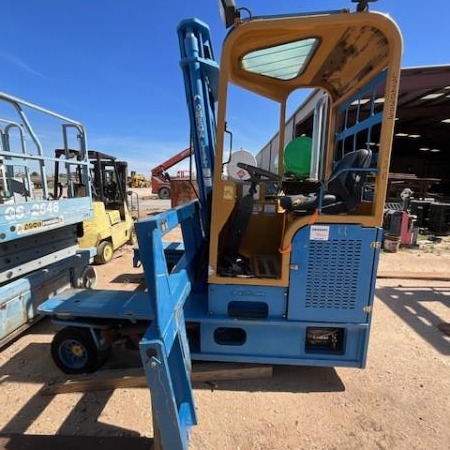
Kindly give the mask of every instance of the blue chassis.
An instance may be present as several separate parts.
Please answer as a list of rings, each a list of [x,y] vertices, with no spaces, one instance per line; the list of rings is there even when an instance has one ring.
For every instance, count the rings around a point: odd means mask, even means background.
[[[294,238],[292,246],[290,288],[256,285],[237,285],[230,277],[230,284],[211,284],[207,286],[198,281],[198,269],[203,240],[199,225],[198,202],[193,202],[136,224],[136,228],[140,249],[145,249],[140,253],[148,288],[147,292],[71,290],[58,295],[40,305],[39,311],[62,324],[100,328],[118,321],[152,324],[155,320],[155,310],[165,325],[161,333],[166,336],[174,335],[177,327],[174,323],[174,309],[183,306],[185,323],[197,325],[200,332],[200,340],[191,340],[191,358],[201,360],[270,363],[278,364],[364,367],[370,326],[370,308],[373,301],[379,246],[371,243],[381,242],[381,230],[377,228],[364,228],[358,225],[329,224],[329,241],[310,240],[311,225],[301,229]],[[307,327],[345,328],[346,332],[343,352],[305,351],[305,336]],[[265,305],[267,309],[266,317],[258,319],[232,316],[230,305],[243,304]],[[216,341],[214,332],[222,328],[243,330],[246,339],[226,343]],[[155,239],[148,241],[149,234],[162,236],[180,223],[185,240],[184,245]],[[332,241],[336,248],[329,258],[318,248]],[[170,274],[167,268],[167,263],[175,266]],[[310,289],[321,289],[319,297]],[[313,271],[327,271],[310,277]],[[356,259],[353,254],[354,250],[359,255]]]
[[[197,423],[190,378],[190,359],[299,365],[365,367],[371,314],[381,237],[381,229],[342,224],[324,225],[328,231],[327,240],[312,240],[311,226],[305,226],[295,234],[292,245],[290,288],[253,285],[219,284],[206,284],[205,238],[202,231],[199,202],[195,201],[135,224],[148,292],[78,290],[64,293],[41,304],[38,310],[63,325],[89,327],[95,336],[103,329],[123,323],[149,326],[140,343],[141,356],[151,392],[155,422],[161,433],[162,449],[187,449],[191,426]],[[307,327],[344,330],[342,347],[336,350],[308,349],[306,345]],[[265,306],[266,317],[257,319],[232,317],[231,307],[241,304],[246,308]],[[163,244],[162,237],[177,225],[182,227],[184,245]],[[239,330],[238,339],[222,342],[216,335],[224,330]],[[199,339],[187,341],[186,325],[198,327]],[[167,260],[177,264],[168,272]]]

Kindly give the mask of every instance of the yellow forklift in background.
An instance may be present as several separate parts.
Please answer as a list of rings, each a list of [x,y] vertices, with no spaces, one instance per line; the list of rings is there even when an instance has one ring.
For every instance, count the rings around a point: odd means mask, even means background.
[[[126,194],[127,172],[127,163],[123,161],[117,161],[115,157],[96,151],[89,150],[88,154],[91,189],[93,201],[93,214],[92,218],[83,222],[79,235],[78,241],[80,248],[96,248],[96,254],[93,261],[98,264],[105,264],[111,260],[115,251],[126,243],[134,244],[136,240],[134,228],[134,221],[128,209]],[[74,173],[67,176],[67,193],[76,196],[81,195],[86,189],[84,185],[79,183],[78,171],[82,169],[77,167]],[[59,165],[62,160],[55,163],[55,180],[53,197],[58,198],[62,197],[63,187],[59,174]],[[79,153],[72,150],[57,149],[55,153],[56,159],[68,152],[70,157],[78,159]]]
[[[137,174],[136,172],[132,171],[130,176],[128,177],[127,178],[127,183],[128,187],[133,188],[147,188],[149,185],[149,181],[145,176],[141,174]]]

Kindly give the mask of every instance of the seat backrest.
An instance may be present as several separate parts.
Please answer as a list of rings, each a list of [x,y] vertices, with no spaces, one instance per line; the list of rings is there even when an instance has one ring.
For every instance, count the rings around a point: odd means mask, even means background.
[[[337,164],[333,173],[327,182],[326,193],[336,196],[337,200],[348,204],[350,208],[361,201],[362,188],[366,178],[366,173],[355,170],[340,172],[345,169],[352,169],[367,168],[370,166],[372,153],[369,149],[361,149],[346,154]]]

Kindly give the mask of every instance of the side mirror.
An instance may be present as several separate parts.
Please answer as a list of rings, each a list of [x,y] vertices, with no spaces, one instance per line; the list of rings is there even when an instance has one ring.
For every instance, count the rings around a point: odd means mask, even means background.
[[[357,3],[356,10],[358,12],[365,12],[369,10],[369,3],[376,2],[379,0],[352,0],[353,3]]]
[[[219,4],[221,16],[226,28],[230,27],[234,24],[235,20],[240,15],[238,10],[236,7],[234,0],[219,0]]]

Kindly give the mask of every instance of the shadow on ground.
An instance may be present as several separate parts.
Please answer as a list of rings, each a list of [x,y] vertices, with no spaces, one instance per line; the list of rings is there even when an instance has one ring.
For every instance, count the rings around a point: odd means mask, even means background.
[[[437,328],[443,322],[448,321],[448,317],[440,317],[433,312],[429,307],[432,303],[441,303],[448,308],[450,304],[450,286],[436,287],[430,287],[402,286],[390,287],[378,287],[376,291],[376,296],[389,308],[403,320],[418,334],[432,345],[436,350],[445,355],[450,355],[450,338]]]
[[[269,378],[242,380],[210,382],[197,382],[192,386],[196,389],[222,390],[256,392],[280,392],[301,393],[324,392],[341,392],[345,391],[345,386],[334,368],[326,367],[284,366],[274,366],[273,371],[273,376]]]
[[[153,449],[153,440],[148,438],[136,437],[123,437],[119,436],[105,437],[90,436],[34,435],[28,435],[10,434],[4,435],[0,434],[0,450],[36,450],[40,449],[51,450],[87,450],[91,449],[100,450],[149,450]]]
[[[50,356],[50,343],[31,343],[14,355],[0,368],[0,387],[5,383],[18,383],[18,390],[21,383],[42,385],[40,389],[29,399],[3,427],[0,434],[25,434],[29,428],[53,402],[57,402],[56,395],[43,395],[44,388],[48,385],[64,382],[68,376],[57,370]],[[96,435],[140,436],[134,431],[103,423],[98,419],[114,392],[113,389],[83,393],[71,410],[57,431],[57,434],[69,435],[76,434],[87,434],[94,429]],[[134,367],[140,360],[138,352],[119,348],[117,354],[113,356],[105,367],[114,368],[120,365],[125,353],[130,356],[125,357]],[[41,329],[51,329],[52,324],[39,324]],[[37,445],[29,448],[48,448]],[[0,450],[14,448],[0,446]]]
[[[124,284],[122,283],[128,284],[126,283],[139,284],[145,284],[144,275],[141,273],[124,273],[111,280],[111,283],[117,283]]]
[[[9,382],[17,383],[20,390],[20,383],[37,384],[41,387],[16,413],[4,426],[0,433],[0,450],[16,450],[40,448],[51,450],[55,448],[76,449],[83,447],[100,449],[105,448],[118,449],[133,445],[133,449],[148,448],[149,440],[126,441],[125,437],[138,439],[140,435],[135,431],[104,423],[99,418],[114,392],[110,389],[83,393],[72,408],[56,432],[54,438],[55,442],[50,442],[53,437],[24,435],[32,424],[37,421],[47,408],[51,407],[52,402],[57,402],[56,395],[44,395],[46,386],[64,382],[69,378],[76,381],[77,377],[64,375],[55,368],[50,355],[50,343],[31,343],[14,355],[1,367],[0,378],[0,385]],[[283,392],[303,393],[310,392],[342,392],[346,389],[334,368],[311,367],[275,366],[272,378],[258,379],[195,383],[194,389],[242,391]],[[109,362],[105,365],[105,369],[124,369],[132,367],[141,367],[139,352],[119,347]],[[111,436],[119,436],[123,446],[109,447],[105,446]],[[90,445],[86,436],[93,434],[96,436]],[[68,445],[63,444],[68,436],[74,436]],[[109,438],[98,438],[103,435]]]

